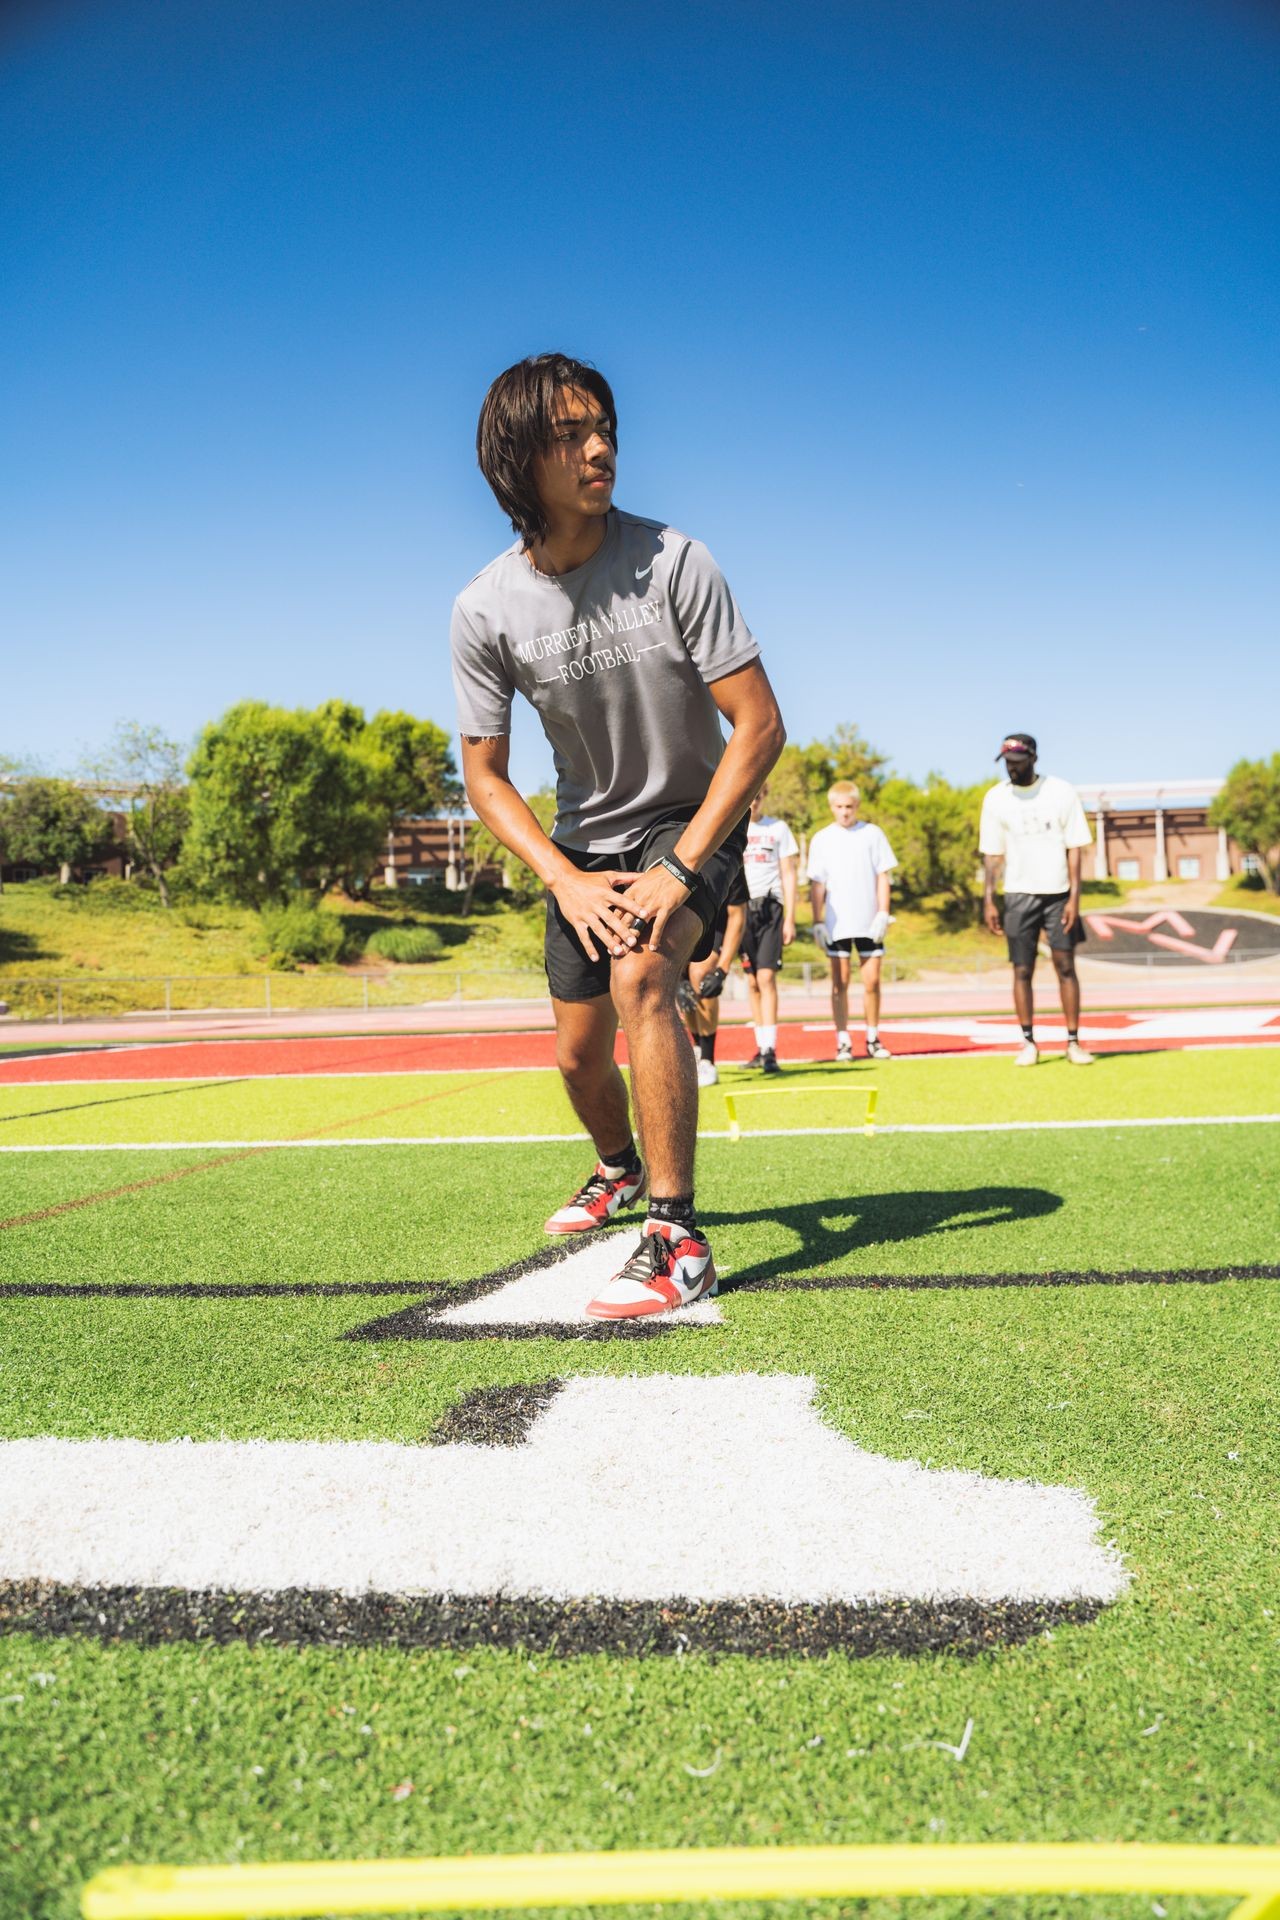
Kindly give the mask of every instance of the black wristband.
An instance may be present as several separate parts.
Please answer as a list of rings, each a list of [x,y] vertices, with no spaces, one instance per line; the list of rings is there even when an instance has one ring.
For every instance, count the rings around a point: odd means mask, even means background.
[[[662,853],[654,864],[663,867],[676,878],[690,892],[694,891],[697,881],[696,873],[688,867],[673,853]]]

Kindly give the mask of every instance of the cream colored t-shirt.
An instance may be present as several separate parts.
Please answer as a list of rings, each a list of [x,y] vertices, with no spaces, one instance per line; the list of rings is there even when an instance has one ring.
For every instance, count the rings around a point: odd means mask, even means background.
[[[1005,863],[1003,887],[1005,893],[1060,894],[1070,889],[1066,850],[1091,844],[1092,834],[1076,790],[1059,777],[1042,775],[1030,786],[1020,788],[1007,779],[989,790],[983,800],[980,830],[980,850],[983,855],[1003,856]]]

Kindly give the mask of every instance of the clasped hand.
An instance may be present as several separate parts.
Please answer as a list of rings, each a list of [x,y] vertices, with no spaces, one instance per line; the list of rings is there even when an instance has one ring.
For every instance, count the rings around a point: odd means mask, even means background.
[[[586,872],[573,868],[551,884],[551,890],[564,917],[575,930],[589,958],[594,961],[602,950],[616,959],[647,944],[649,951],[657,951],[665,926],[672,913],[689,898],[689,891],[667,869],[656,866],[641,874],[614,870]]]

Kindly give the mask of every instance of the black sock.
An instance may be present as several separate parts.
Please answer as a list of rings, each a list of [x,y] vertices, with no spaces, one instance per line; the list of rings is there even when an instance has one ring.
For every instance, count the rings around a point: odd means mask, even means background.
[[[697,1231],[694,1195],[663,1197],[651,1197],[647,1208],[647,1217],[681,1227],[691,1233]]]
[[[698,1036],[696,1042],[701,1058],[707,1061],[714,1062],[717,1036],[714,1032],[708,1035]]]
[[[1078,1044],[1078,1028],[1069,1028],[1067,1036],[1069,1043],[1073,1043]]]
[[[1024,1024],[1021,1029],[1024,1039],[1029,1043],[1034,1044],[1033,1027],[1031,1024]]]
[[[600,1154],[601,1163],[607,1167],[619,1169],[623,1174],[634,1174],[640,1172],[641,1162],[633,1138],[629,1138],[625,1146],[616,1153]]]

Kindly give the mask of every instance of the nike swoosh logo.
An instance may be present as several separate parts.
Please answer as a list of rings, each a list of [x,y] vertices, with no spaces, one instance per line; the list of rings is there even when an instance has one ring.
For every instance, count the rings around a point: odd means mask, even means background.
[[[637,580],[641,580],[647,577],[651,572],[655,562],[650,562],[648,567],[644,569],[635,568],[635,576]]]

